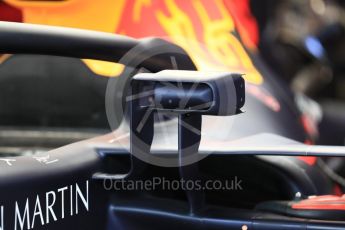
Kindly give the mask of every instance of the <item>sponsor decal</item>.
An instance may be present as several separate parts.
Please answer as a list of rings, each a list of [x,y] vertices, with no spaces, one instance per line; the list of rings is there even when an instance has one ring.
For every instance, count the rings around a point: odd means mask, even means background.
[[[0,230],[5,230],[12,229],[16,230],[31,229],[35,229],[35,227],[44,226],[63,219],[67,216],[73,216],[77,215],[81,212],[89,212],[89,181],[87,180],[84,184],[80,185],[77,183],[46,192],[45,194],[37,194],[33,199],[32,197],[15,201],[12,207],[7,207],[3,205],[0,205]],[[9,212],[12,211],[11,215],[14,219],[5,219],[6,212]]]

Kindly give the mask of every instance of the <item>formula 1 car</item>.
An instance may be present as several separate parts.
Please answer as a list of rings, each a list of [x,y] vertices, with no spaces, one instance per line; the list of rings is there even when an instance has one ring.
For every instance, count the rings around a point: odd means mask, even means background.
[[[157,11],[157,16],[167,28],[181,28],[179,36],[168,35],[166,39],[148,37],[139,39],[113,34],[60,27],[4,22],[0,23],[0,53],[11,54],[2,64],[2,107],[11,104],[12,108],[0,114],[12,127],[2,133],[1,151],[5,153],[0,159],[0,229],[174,229],[178,228],[199,229],[344,229],[344,198],[338,184],[334,182],[317,157],[324,156],[345,156],[345,147],[311,145],[316,135],[312,117],[307,113],[316,107],[307,99],[293,94],[287,87],[276,79],[254,53],[253,41],[239,36],[246,33],[239,24],[235,29],[235,23],[220,1],[210,4],[195,1],[193,5],[200,14],[200,22],[207,25],[203,44],[183,34],[194,25],[179,8],[191,6],[182,2],[178,6],[168,0],[170,15],[178,16],[176,20],[169,18],[164,11]],[[93,138],[80,141],[55,149],[68,132],[61,131],[49,139],[49,134],[57,130],[39,132],[42,143],[35,143],[24,136],[27,130],[13,132],[13,126],[41,121],[38,116],[53,117],[44,122],[47,128],[63,124],[102,128],[105,116],[113,131]],[[18,76],[21,69],[12,69],[7,66],[18,58],[36,59],[32,55],[49,55],[50,65],[58,68],[51,74],[49,70],[42,73],[65,81],[50,79],[44,81],[43,87],[37,86],[40,82],[31,78],[19,82],[21,99],[10,101],[10,86],[18,82],[9,80]],[[82,69],[82,62],[92,69],[96,65],[89,59],[117,63],[122,65],[111,66],[120,76],[110,78],[104,85],[105,79],[87,79],[95,72],[83,71],[86,81],[80,81],[81,73],[65,67],[72,63]],[[72,100],[58,108],[78,108],[76,116],[67,116],[60,110],[48,111],[39,108],[34,114],[30,106],[41,105],[45,102],[61,104],[64,96]],[[77,86],[85,83],[91,91],[100,92],[106,88],[105,95],[106,115],[91,116],[100,107],[96,100]],[[19,103],[37,90],[42,95],[27,103]],[[230,180],[234,183],[225,190],[221,182]],[[207,12],[212,12],[215,18],[222,16],[222,20],[213,21]],[[20,115],[12,119],[19,106]],[[214,42],[212,34],[220,40]],[[73,94],[67,93],[70,85]],[[6,148],[10,144],[16,150]],[[216,190],[215,182],[221,186]],[[30,138],[35,140],[30,130]],[[171,26],[178,21],[178,26]]]

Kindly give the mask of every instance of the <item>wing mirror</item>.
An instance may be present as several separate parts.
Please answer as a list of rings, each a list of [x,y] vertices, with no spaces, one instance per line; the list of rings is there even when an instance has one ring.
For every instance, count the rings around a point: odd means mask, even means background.
[[[179,124],[179,151],[180,157],[197,153],[201,137],[201,129],[202,115],[226,116],[239,114],[245,102],[245,84],[244,80],[240,74],[216,72],[182,71],[178,70],[167,70],[156,73],[141,73],[134,76],[131,82],[131,95],[129,96],[130,112],[131,146],[131,153],[135,156],[149,156],[153,138],[154,126],[153,112],[178,114]],[[181,166],[190,164],[194,160],[186,161],[180,160]]]
[[[244,80],[240,74],[213,72],[185,71],[174,70],[167,70],[156,73],[141,73],[133,77],[131,84],[130,107],[130,150],[132,155],[149,163],[149,158],[154,132],[154,125],[153,112],[178,114],[178,145],[180,176],[186,180],[192,180],[197,178],[198,174],[196,165],[199,146],[201,138],[201,131],[202,115],[226,116],[239,114],[245,102],[245,84]],[[192,213],[200,209],[203,203],[203,192],[187,191],[187,195]],[[132,158],[133,171],[136,159]]]

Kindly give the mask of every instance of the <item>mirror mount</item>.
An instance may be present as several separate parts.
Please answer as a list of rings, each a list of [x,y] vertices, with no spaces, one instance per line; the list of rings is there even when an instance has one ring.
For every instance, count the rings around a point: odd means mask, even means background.
[[[143,73],[135,75],[131,82],[130,121],[130,151],[132,155],[132,173],[136,173],[136,166],[143,163],[137,157],[149,156],[154,134],[154,117],[153,112],[164,113],[172,113],[178,115],[178,142],[179,168],[181,178],[185,180],[196,180],[199,176],[197,162],[190,162],[190,159],[197,156],[201,140],[202,119],[202,115],[225,116],[235,115],[240,113],[245,101],[245,84],[244,80],[240,74],[236,74],[215,72],[211,73],[194,71],[166,70],[154,74],[150,73]],[[202,209],[204,201],[204,193],[200,190],[194,191],[186,191],[191,214],[195,214]]]

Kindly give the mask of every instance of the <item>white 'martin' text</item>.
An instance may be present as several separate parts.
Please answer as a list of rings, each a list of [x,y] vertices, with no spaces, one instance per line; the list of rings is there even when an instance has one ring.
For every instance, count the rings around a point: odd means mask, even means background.
[[[63,187],[56,190],[50,191],[42,195],[36,195],[35,199],[26,198],[26,200],[16,201],[14,205],[14,230],[34,229],[35,227],[39,225],[43,226],[60,219],[64,219],[66,215],[75,216],[81,211],[89,212],[89,181],[87,180],[84,186],[79,186],[77,183],[72,185]],[[5,212],[6,210],[4,206],[0,206],[0,230],[6,230],[5,226],[7,226],[6,222],[9,221],[4,219]]]

